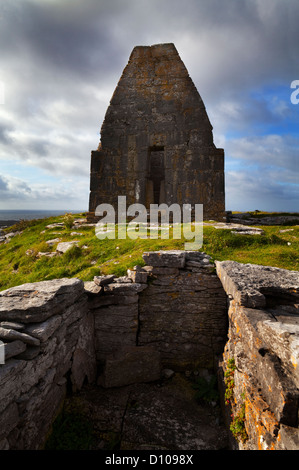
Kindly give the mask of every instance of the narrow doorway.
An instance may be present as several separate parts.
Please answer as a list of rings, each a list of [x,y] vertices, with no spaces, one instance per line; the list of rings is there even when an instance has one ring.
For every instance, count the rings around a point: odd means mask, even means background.
[[[153,146],[155,147],[150,147],[149,152],[148,177],[148,183],[147,185],[148,189],[147,200],[148,204],[161,204],[165,198],[164,193],[165,181],[164,158],[164,146]]]

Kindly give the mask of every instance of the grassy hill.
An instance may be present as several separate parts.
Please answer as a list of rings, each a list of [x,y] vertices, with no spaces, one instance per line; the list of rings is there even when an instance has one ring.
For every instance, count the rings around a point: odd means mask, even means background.
[[[0,244],[0,290],[24,283],[66,277],[76,277],[85,281],[92,280],[95,275],[106,274],[125,275],[128,268],[132,268],[136,264],[143,265],[142,253],[146,251],[176,249],[184,249],[185,240],[138,239],[112,240],[99,240],[95,235],[95,228],[87,225],[73,225],[74,219],[82,218],[85,214],[77,214],[73,217],[69,216],[62,216],[30,221],[22,221],[16,225],[5,229],[6,234],[14,232],[13,236]],[[234,234],[229,230],[216,228],[209,225],[204,225],[204,232],[203,245],[200,251],[204,251],[214,259],[221,260],[229,259],[244,263],[252,263],[273,266],[293,270],[299,270],[298,258],[299,238],[299,225],[281,226],[263,226],[264,235],[248,235]],[[78,244],[62,254],[55,255],[58,240],[62,242],[77,240]],[[52,240],[57,240],[52,244],[47,244]]]

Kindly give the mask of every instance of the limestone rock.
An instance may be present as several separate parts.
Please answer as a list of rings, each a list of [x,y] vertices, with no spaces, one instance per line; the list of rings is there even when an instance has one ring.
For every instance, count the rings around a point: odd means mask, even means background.
[[[160,353],[155,348],[149,347],[139,347],[128,347],[124,348],[112,355],[108,356],[105,363],[103,384],[106,388],[123,386],[134,383],[150,382],[159,380],[161,377],[161,368]]]
[[[105,291],[117,294],[133,295],[138,293],[147,288],[147,284],[136,283],[128,282],[115,282],[105,286]]]
[[[95,276],[94,279],[94,283],[99,286],[104,286],[109,284],[112,283],[115,278],[115,275],[106,275],[102,276]]]
[[[5,348],[4,354],[4,358],[5,362],[9,359],[13,357],[17,356],[25,351],[26,351],[26,344],[22,341],[18,340],[14,340],[14,341],[4,344],[4,350]]]
[[[131,269],[127,270],[128,277],[135,283],[139,283],[143,284],[147,283],[148,274],[146,271],[142,270],[129,270]]]
[[[58,243],[57,248],[56,246],[56,251],[60,253],[64,253],[70,249],[74,246],[78,246],[79,241],[75,240],[74,241],[64,242],[62,242]]]
[[[1,323],[0,321],[0,326],[3,328],[13,329],[19,331],[23,330],[25,327],[25,325],[20,323],[6,321],[2,321]]]
[[[224,261],[222,262],[216,261],[216,270],[226,292],[229,295],[242,305],[246,307],[257,308],[266,306],[273,298],[283,298],[287,301],[295,303],[299,301],[299,273],[296,271],[291,271],[277,268],[251,264],[242,264],[232,261]]]
[[[44,322],[35,324],[31,324],[30,326],[27,326],[25,332],[38,339],[42,342],[43,342],[47,341],[50,336],[52,336],[52,335],[59,326],[61,324],[62,320],[61,316],[54,316]]]
[[[97,295],[98,295],[103,292],[103,287],[96,284],[95,282],[91,281],[87,281],[85,282],[84,283],[84,288],[88,296]]]
[[[223,425],[219,425],[210,410],[200,406],[194,398],[194,391],[190,382],[178,374],[162,387],[155,387],[150,384],[137,384],[132,390],[129,403],[136,405],[128,406],[123,420],[121,450],[156,450],[186,451],[190,452],[204,450],[222,450],[228,447],[227,432]]]
[[[12,341],[19,340],[27,344],[34,346],[39,346],[40,342],[39,340],[25,333],[16,331],[16,330],[11,329],[3,328],[0,327],[0,339],[8,341]]]
[[[16,403],[11,403],[5,410],[1,412],[0,417],[0,442],[2,438],[2,437],[7,436],[12,429],[14,428],[17,423],[19,419],[19,415],[18,408]]]
[[[72,304],[81,296],[84,291],[84,282],[78,279],[67,279],[62,279],[25,284],[5,290],[0,293],[0,320],[8,321],[14,321],[23,323],[34,322],[41,322],[58,313],[64,311],[65,308]]]
[[[60,222],[56,223],[50,224],[46,226],[46,229],[50,229],[59,227],[63,227],[64,225],[64,223],[63,222]]]
[[[146,252],[142,254],[143,259],[147,265],[158,267],[165,267],[172,268],[170,267],[179,268],[183,268],[185,265],[185,261],[186,255],[184,251],[174,250],[164,251]]]
[[[38,252],[37,257],[39,258],[44,256],[50,258],[54,257],[58,254],[55,252]]]

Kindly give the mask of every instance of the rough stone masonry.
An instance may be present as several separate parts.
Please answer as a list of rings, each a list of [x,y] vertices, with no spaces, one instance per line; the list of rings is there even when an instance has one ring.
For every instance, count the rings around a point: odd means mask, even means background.
[[[203,214],[205,219],[222,220],[225,210],[224,177],[224,151],[215,147],[213,140],[212,126],[209,120],[203,101],[190,77],[186,68],[173,44],[159,44],[151,46],[138,46],[134,48],[113,95],[101,129],[101,141],[97,150],[91,153],[91,173],[89,210],[92,218],[98,204],[109,203],[117,210],[117,196],[126,196],[128,205],[139,203],[149,209],[150,204],[192,204],[203,204]]]
[[[93,395],[109,398],[112,408],[106,409],[105,399],[100,400],[103,411],[98,419],[103,423],[112,422],[114,414],[119,421],[118,403],[113,402],[116,388],[159,382],[165,370],[176,372],[218,369],[221,398],[226,397],[227,385],[223,378],[233,360],[234,366],[228,405],[223,405],[228,429],[232,423],[235,431],[245,430],[248,436],[245,441],[232,442],[231,447],[248,450],[267,449],[284,450],[299,449],[299,368],[299,272],[275,268],[227,261],[211,263],[210,257],[203,252],[174,251],[144,252],[145,266],[128,270],[126,277],[96,276],[93,281],[84,282],[78,279],[61,279],[21,285],[0,292],[0,340],[5,350],[5,363],[0,365],[0,450],[33,450],[42,448],[53,422],[64,402],[68,391],[79,392],[88,384],[96,387]],[[187,414],[183,415],[184,422],[175,438],[175,449],[202,449],[207,443],[207,426],[194,422],[193,409],[186,403]],[[141,405],[150,418],[143,429],[154,431],[162,420],[157,418],[169,408],[162,405],[153,409],[151,402],[152,392],[147,388]],[[136,414],[126,406],[128,419],[122,427],[126,441],[135,442]],[[216,428],[209,425],[208,449],[214,449]],[[172,432],[179,427],[178,414],[167,414]],[[171,390],[163,396],[163,403],[168,400],[176,413],[175,402]]]

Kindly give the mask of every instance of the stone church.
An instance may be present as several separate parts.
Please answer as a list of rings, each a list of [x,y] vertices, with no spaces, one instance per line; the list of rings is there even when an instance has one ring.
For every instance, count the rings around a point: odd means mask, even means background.
[[[112,97],[101,130],[101,140],[97,150],[91,153],[91,171],[89,213],[93,215],[98,205],[104,203],[112,204],[117,210],[118,196],[126,196],[127,206],[137,202],[149,209],[151,204],[165,203],[169,206],[174,203],[182,204],[203,204],[204,219],[222,220],[225,213],[224,169],[224,150],[215,147],[213,140],[212,126],[209,120],[204,104],[192,80],[174,45],[170,43],[135,47],[125,68]]]

